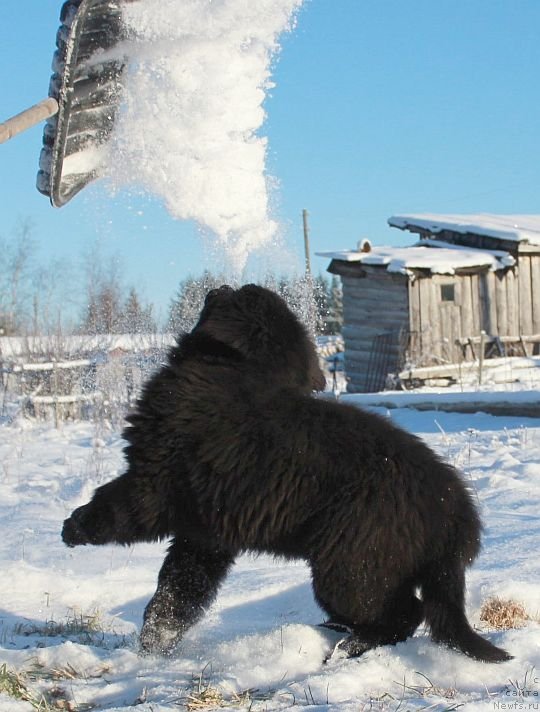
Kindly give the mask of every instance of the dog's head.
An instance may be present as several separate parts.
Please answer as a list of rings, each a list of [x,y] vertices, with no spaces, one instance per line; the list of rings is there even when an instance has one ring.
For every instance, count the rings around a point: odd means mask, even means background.
[[[281,380],[308,390],[324,390],[325,378],[320,368],[316,350],[305,328],[280,296],[268,289],[250,283],[237,290],[225,285],[208,293],[199,320],[192,333],[202,333],[236,351],[247,361],[257,366],[261,373],[272,379],[272,373]]]

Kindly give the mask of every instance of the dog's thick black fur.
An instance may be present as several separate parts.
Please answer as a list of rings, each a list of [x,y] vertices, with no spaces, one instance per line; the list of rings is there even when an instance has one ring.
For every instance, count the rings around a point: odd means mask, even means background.
[[[77,509],[64,523],[63,538],[66,545],[121,543],[174,538],[159,575],[157,591],[145,610],[141,646],[151,652],[169,652],[211,602],[238,553],[248,550],[305,559],[311,565],[315,598],[334,623],[348,626],[354,632],[344,647],[353,656],[375,646],[405,641],[425,618],[434,639],[482,661],[504,661],[511,657],[474,632],[464,614],[465,570],[479,552],[480,522],[473,501],[457,473],[417,438],[377,416],[346,405],[313,397],[312,390],[323,388],[324,380],[313,346],[304,329],[280,297],[266,289],[251,284],[235,290],[225,286],[208,294],[198,325],[170,351],[167,364],[150,379],[125,432],[128,469],[124,475],[98,489],[89,503]]]

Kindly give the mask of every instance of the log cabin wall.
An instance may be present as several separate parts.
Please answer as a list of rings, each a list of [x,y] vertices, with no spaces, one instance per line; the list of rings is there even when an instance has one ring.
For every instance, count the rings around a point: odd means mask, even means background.
[[[427,230],[414,229],[422,238],[435,238],[441,242],[479,249],[506,251],[516,259],[516,266],[509,269],[469,276],[469,287],[464,286],[465,292],[471,291],[473,308],[472,323],[467,314],[463,312],[462,337],[477,336],[482,328],[489,335],[525,337],[540,334],[540,250],[537,246],[493,236],[442,230],[435,235]],[[471,324],[476,333],[470,333]],[[476,298],[478,293],[478,305]]]
[[[540,254],[536,251],[524,248],[520,248],[518,255],[518,276],[517,280],[519,323],[520,334],[525,335],[540,334]]]
[[[461,347],[455,343],[458,339],[478,336],[483,329],[490,334],[498,333],[499,313],[507,322],[506,280],[498,274],[488,270],[451,275],[416,273],[408,283],[411,338],[410,342],[409,357],[412,366],[424,366],[459,362],[462,358]]]
[[[343,306],[344,326],[342,331],[345,345],[345,370],[349,384],[347,389],[351,392],[366,392],[370,381],[375,375],[373,368],[384,366],[388,373],[398,370],[401,353],[401,335],[409,329],[408,293],[407,288],[408,279],[406,275],[388,273],[385,267],[377,267],[348,263],[335,260],[328,270],[341,276],[343,288]],[[384,355],[376,352],[380,337],[384,337]],[[384,380],[386,374],[381,374]]]
[[[458,271],[455,275],[434,274],[426,270],[415,270],[407,275],[388,272],[384,266],[375,266],[333,259],[328,271],[340,275],[343,286],[345,368],[351,392],[365,392],[371,383],[370,374],[377,363],[392,373],[402,365],[404,340],[403,335],[408,335],[407,362],[411,367],[458,363],[464,359],[463,350],[456,340],[478,337],[483,330],[489,336],[524,337],[540,334],[540,253],[527,245],[513,251],[517,262],[514,267],[493,271],[483,268],[474,268]],[[386,336],[384,362],[377,350],[378,338]]]
[[[410,360],[416,367],[446,363],[457,363],[464,358],[460,347],[455,343],[457,339],[476,337],[484,330],[488,336],[512,336],[517,337],[537,333],[533,317],[535,300],[531,294],[532,274],[529,259],[517,266],[495,272],[486,270],[470,271],[454,275],[416,275],[409,283],[409,294],[411,337]],[[537,283],[540,287],[540,256],[536,265],[537,273]],[[540,328],[540,302],[535,310]]]

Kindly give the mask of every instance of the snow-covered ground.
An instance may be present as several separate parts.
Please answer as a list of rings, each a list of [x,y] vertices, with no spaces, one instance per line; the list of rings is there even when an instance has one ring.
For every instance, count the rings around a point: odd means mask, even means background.
[[[152,592],[166,545],[66,549],[59,538],[63,518],[88,499],[95,486],[115,476],[123,467],[121,436],[101,424],[81,423],[55,428],[20,420],[0,428],[0,689],[11,687],[12,694],[33,695],[32,703],[0,693],[0,712],[22,712],[38,708],[41,693],[41,709],[122,711],[135,708],[143,712],[214,708],[264,710],[301,709],[355,711],[364,710],[537,709],[540,705],[540,623],[531,621],[523,628],[499,632],[487,629],[478,617],[482,602],[492,595],[519,600],[534,620],[540,613],[540,420],[394,409],[387,416],[422,437],[462,470],[476,491],[486,526],[483,552],[468,576],[468,616],[492,641],[514,653],[515,660],[499,665],[480,664],[432,643],[422,629],[406,643],[374,650],[353,661],[334,656],[327,665],[322,662],[332,646],[332,634],[315,626],[325,618],[313,600],[307,565],[246,556],[239,560],[205,619],[191,631],[171,659],[138,656],[136,636],[145,605]]]

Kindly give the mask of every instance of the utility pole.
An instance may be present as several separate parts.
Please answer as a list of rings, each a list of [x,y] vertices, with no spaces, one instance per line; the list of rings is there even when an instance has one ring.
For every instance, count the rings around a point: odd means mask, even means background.
[[[313,335],[315,335],[316,323],[316,308],[314,290],[314,283],[312,277],[310,255],[309,236],[308,211],[304,208],[302,212],[303,224],[304,243],[305,255],[305,283],[307,291],[306,294],[306,316],[308,327]]]
[[[311,264],[310,260],[309,237],[308,212],[305,208],[302,212],[303,222],[304,245],[305,253],[305,270],[306,276],[311,277]]]

